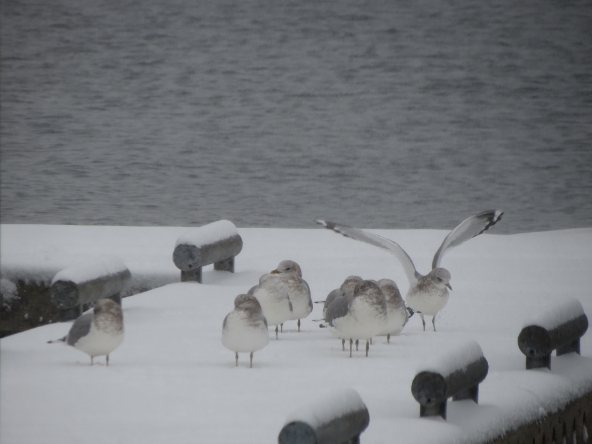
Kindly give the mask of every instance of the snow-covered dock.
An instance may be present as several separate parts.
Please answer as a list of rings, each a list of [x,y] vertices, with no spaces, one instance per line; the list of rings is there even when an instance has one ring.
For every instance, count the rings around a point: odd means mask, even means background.
[[[423,331],[419,317],[413,316],[398,337],[375,338],[371,354],[341,352],[341,342],[312,321],[321,317],[322,305],[317,303],[312,314],[302,321],[302,332],[296,332],[296,321],[284,323],[284,334],[256,354],[252,370],[243,358],[235,368],[234,355],[220,344],[222,319],[232,309],[234,298],[256,284],[260,276],[287,258],[299,263],[315,300],[322,300],[349,275],[356,274],[366,279],[394,278],[404,295],[409,284],[397,259],[376,248],[338,236],[323,229],[237,229],[244,243],[233,274],[204,267],[202,284],[179,281],[179,272],[171,259],[176,240],[188,227],[113,227],[1,225],[1,278],[50,281],[58,271],[90,256],[116,255],[132,273],[131,290],[152,289],[123,299],[126,335],[123,344],[111,354],[109,368],[100,357],[91,368],[86,355],[72,348],[47,345],[47,340],[65,335],[70,323],[47,325],[1,339],[0,443],[9,444],[32,442],[59,443],[89,443],[234,442],[273,443],[292,411],[349,386],[357,391],[370,412],[370,424],[361,437],[362,443],[471,443],[488,441],[522,424],[541,419],[592,390],[592,334],[589,330],[581,340],[581,353],[553,357],[552,369],[525,370],[525,359],[516,341],[526,318],[545,305],[569,296],[579,299],[588,317],[592,315],[590,268],[592,261],[592,228],[511,235],[484,234],[449,252],[441,264],[452,273],[450,301],[438,318],[438,332]],[[478,342],[489,364],[489,373],[479,387],[479,405],[469,400],[448,402],[447,420],[437,417],[421,418],[410,388],[415,375],[434,354],[468,338]],[[447,234],[446,230],[371,230],[398,242],[414,259],[419,272],[428,272],[433,253]]]

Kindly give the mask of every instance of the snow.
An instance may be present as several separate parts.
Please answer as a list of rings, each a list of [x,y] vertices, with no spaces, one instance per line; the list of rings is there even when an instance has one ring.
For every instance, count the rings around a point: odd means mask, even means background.
[[[52,285],[58,281],[70,281],[76,284],[80,284],[86,282],[105,276],[115,275],[124,272],[128,269],[123,262],[118,257],[110,256],[111,257],[103,256],[102,257],[91,259],[64,269],[56,273],[51,283]]]
[[[298,421],[304,422],[313,428],[317,428],[337,418],[353,412],[362,411],[366,409],[366,407],[358,392],[351,388],[346,388],[326,395],[321,398],[316,399],[290,413],[285,421],[284,425]]]
[[[180,236],[177,240],[175,246],[186,244],[198,247],[214,243],[220,240],[235,236],[239,233],[238,232],[234,224],[227,220],[220,220],[191,230]]]
[[[526,318],[523,324],[523,327],[532,326],[534,325],[542,327],[549,331],[554,329],[559,326],[579,317],[585,313],[581,303],[578,299],[571,297],[564,297],[559,300],[551,302]]]
[[[235,368],[234,354],[221,345],[222,322],[238,294],[245,293],[284,258],[299,262],[315,301],[322,300],[348,276],[359,275],[366,279],[393,278],[405,295],[409,284],[397,259],[380,249],[339,236],[324,229],[237,229],[245,245],[235,260],[235,273],[213,270],[213,266],[204,267],[202,284],[180,281],[179,271],[171,261],[175,241],[188,227],[125,227],[1,225],[1,278],[50,281],[57,271],[79,261],[108,254],[120,257],[132,273],[134,288],[154,289],[122,299],[126,336],[121,346],[111,354],[109,368],[100,357],[91,368],[86,355],[70,347],[55,347],[45,342],[66,334],[71,323],[52,324],[0,339],[0,442],[90,443],[233,442],[257,443],[274,442],[286,420],[296,409],[351,387],[359,394],[370,413],[370,425],[360,438],[365,444],[388,442],[394,435],[400,443],[475,443],[492,437],[560,408],[576,396],[592,391],[592,334],[589,330],[581,339],[581,356],[573,353],[552,357],[552,369],[525,370],[525,358],[516,344],[525,319],[550,303],[570,296],[579,300],[588,316],[592,313],[589,268],[592,258],[592,228],[511,235],[484,234],[449,252],[441,264],[452,273],[450,302],[438,316],[438,331],[423,331],[419,318],[413,315],[399,336],[392,337],[389,345],[383,337],[374,338],[368,359],[362,347],[352,358],[341,350],[341,342],[312,320],[322,317],[322,304],[316,304],[310,316],[302,320],[302,332],[296,332],[296,321],[287,321],[278,341],[270,327],[270,343],[255,354],[252,370],[243,355]],[[488,377],[479,385],[479,405],[469,401],[448,401],[447,418],[419,418],[419,405],[411,395],[411,383],[418,368],[447,347],[466,340],[476,341],[489,363]],[[398,242],[413,258],[419,272],[429,271],[433,254],[448,232],[444,230],[370,230]]]
[[[462,339],[457,341],[447,341],[442,347],[440,351],[417,367],[416,373],[424,372],[430,372],[437,373],[445,378],[455,371],[465,368],[470,364],[480,359],[483,355],[482,350],[478,343],[470,339],[466,340]]]

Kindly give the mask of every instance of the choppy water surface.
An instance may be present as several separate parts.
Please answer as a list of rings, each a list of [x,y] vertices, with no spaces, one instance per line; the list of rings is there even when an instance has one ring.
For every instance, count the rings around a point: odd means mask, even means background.
[[[450,228],[472,213],[491,208],[504,208],[506,216],[495,232],[514,232],[592,226],[592,4],[586,0],[567,1],[373,0],[366,1],[188,0],[97,1],[83,0],[1,0],[1,223],[145,225],[193,225],[225,218],[242,227],[312,227],[319,216],[361,227],[400,228]]]

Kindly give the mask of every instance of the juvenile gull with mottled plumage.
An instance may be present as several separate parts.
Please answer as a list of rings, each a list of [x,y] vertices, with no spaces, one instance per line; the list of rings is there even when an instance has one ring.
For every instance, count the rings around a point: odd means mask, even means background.
[[[238,367],[239,352],[246,352],[250,353],[250,367],[252,368],[253,353],[265,347],[269,341],[268,325],[258,301],[253,295],[241,294],[235,298],[234,304],[235,308],[232,312],[228,313],[223,322],[222,335],[222,344],[228,349],[235,352],[235,362]]]
[[[331,291],[326,298],[325,301],[317,301],[320,303],[324,303],[323,310],[323,317],[325,317],[328,307],[332,304],[334,300],[340,297],[346,296],[348,294],[353,295],[353,291],[355,287],[355,285],[363,280],[360,276],[348,276],[344,281],[339,288]]]
[[[398,288],[395,282],[390,279],[382,279],[377,282],[379,287],[382,291],[387,305],[387,322],[384,330],[378,336],[387,336],[387,342],[390,342],[391,335],[399,335],[409,318],[409,313]]]
[[[300,331],[301,319],[305,318],[311,313],[313,308],[310,289],[308,284],[302,277],[302,273],[301,268],[298,263],[290,260],[285,260],[280,262],[276,269],[270,272],[273,274],[278,275],[286,286],[289,298],[292,304],[293,312],[291,320],[297,320],[298,331]]]
[[[342,350],[345,350],[345,338],[340,337],[336,329],[332,325],[330,321],[332,320],[336,313],[341,313],[345,308],[353,296],[353,292],[357,284],[364,280],[358,276],[348,276],[341,285],[340,287],[330,292],[324,301],[318,301],[320,302],[324,302],[323,311],[323,319],[326,323],[320,325],[321,328],[328,328],[330,333],[342,339]],[[329,308],[334,304],[336,305],[329,312]]]
[[[249,294],[253,295],[257,299],[261,306],[264,315],[267,321],[268,325],[275,325],[276,340],[278,338],[278,326],[282,326],[285,321],[293,318],[293,307],[288,294],[288,290],[280,277],[275,274],[265,274],[260,277],[259,284],[249,290]]]
[[[387,309],[386,302],[381,290],[375,282],[365,280],[356,284],[353,294],[347,294],[335,300],[327,309],[326,320],[329,326],[335,329],[337,336],[350,342],[350,358],[352,355],[353,340],[366,340],[366,356],[368,356],[369,346],[369,340],[383,331],[387,320]]]
[[[47,343],[63,343],[71,346],[89,355],[91,359],[91,366],[94,362],[94,357],[99,356],[106,356],[106,365],[109,366],[109,354],[121,345],[124,337],[123,314],[120,305],[110,299],[102,299],[96,302],[92,312],[84,314],[76,319],[72,325],[67,335],[60,339],[49,341]]]

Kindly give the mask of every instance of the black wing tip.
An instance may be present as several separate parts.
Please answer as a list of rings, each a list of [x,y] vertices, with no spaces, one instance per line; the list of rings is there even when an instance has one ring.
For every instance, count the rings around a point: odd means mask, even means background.
[[[335,230],[338,224],[334,222],[329,221],[322,219],[316,219],[315,222],[320,225],[321,225],[325,228],[332,230]]]
[[[50,344],[60,342],[66,342],[67,338],[67,336],[62,337],[64,338],[54,339],[56,340],[51,340],[46,343]]]
[[[504,211],[497,209],[494,209],[483,212],[482,214],[487,215],[494,221],[494,223],[498,222],[502,217],[504,213]]]
[[[488,210],[480,213],[474,217],[482,218],[486,223],[483,229],[477,234],[474,237],[479,235],[483,233],[488,230],[501,220],[503,215],[504,215],[504,211],[500,210]]]
[[[321,219],[316,219],[316,222],[321,225],[325,228],[336,232],[346,237],[350,237],[347,233],[343,232],[342,227],[345,228],[351,228],[346,225]]]

